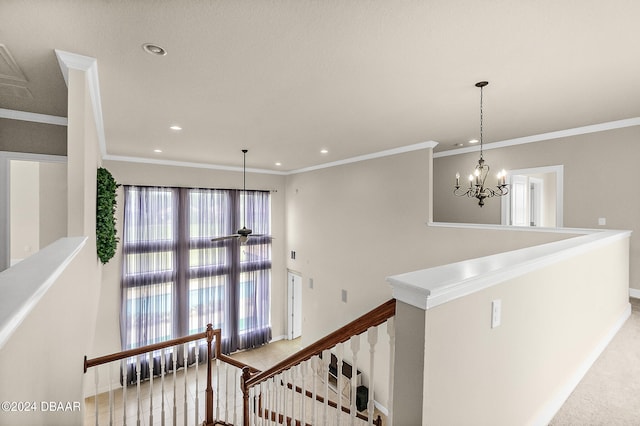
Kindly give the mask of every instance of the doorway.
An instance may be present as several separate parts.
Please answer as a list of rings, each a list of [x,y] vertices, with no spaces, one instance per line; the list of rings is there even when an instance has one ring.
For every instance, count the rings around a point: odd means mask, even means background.
[[[7,152],[0,152],[0,207],[0,243],[0,271],[6,269],[42,248],[67,234],[67,184],[66,157],[60,156]]]
[[[546,227],[553,228],[563,226],[563,166],[550,166],[546,167],[507,171],[507,182],[509,186],[509,196],[502,197],[501,212],[501,221],[502,225],[517,226]]]

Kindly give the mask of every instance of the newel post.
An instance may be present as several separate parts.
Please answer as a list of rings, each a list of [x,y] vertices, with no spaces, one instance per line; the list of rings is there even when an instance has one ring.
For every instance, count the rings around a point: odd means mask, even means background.
[[[250,379],[251,375],[250,368],[246,365],[242,370],[241,385],[243,396],[243,426],[249,426],[250,421],[249,418],[249,389],[245,383]]]
[[[395,353],[392,348],[394,366],[390,400],[392,405],[388,411],[394,415],[392,421],[394,425],[427,425],[427,414],[424,409],[424,402],[426,397],[424,384],[427,371],[426,357],[427,305],[428,291],[406,285],[402,277],[387,277],[393,288],[393,295],[396,299],[395,328]]]
[[[212,351],[212,343],[214,336],[214,332],[212,324],[208,324],[206,329],[207,343],[207,377],[206,398],[206,402],[205,413],[206,419],[204,423],[204,426],[214,425],[213,414],[213,403],[214,399],[212,383],[212,369],[211,362],[213,354]]]

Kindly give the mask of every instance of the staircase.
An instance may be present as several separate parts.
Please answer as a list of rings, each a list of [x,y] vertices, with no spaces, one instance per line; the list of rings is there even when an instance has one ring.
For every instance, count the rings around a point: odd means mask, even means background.
[[[220,348],[221,331],[208,326],[205,332],[157,344],[91,359],[84,359],[85,374],[92,368],[94,376],[94,396],[88,399],[85,424],[110,425],[144,424],[153,425],[285,425],[289,426],[322,425],[392,425],[393,371],[395,338],[394,321],[396,299],[392,299],[266,370],[262,371],[222,354]],[[388,409],[376,409],[376,355],[381,356],[380,350],[388,350],[389,368],[377,373],[388,377]],[[149,380],[141,380],[141,369],[149,369]],[[388,348],[382,341],[386,329]],[[133,379],[126,374],[135,371]]]

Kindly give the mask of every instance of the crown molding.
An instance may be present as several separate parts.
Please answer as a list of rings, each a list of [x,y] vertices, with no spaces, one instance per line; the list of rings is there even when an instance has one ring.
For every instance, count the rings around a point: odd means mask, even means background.
[[[0,118],[25,121],[32,122],[55,125],[67,126],[68,122],[66,117],[55,116],[43,114],[21,111],[5,109],[0,108]]]
[[[243,172],[243,167],[218,165],[202,163],[156,159],[141,157],[136,157],[112,155],[105,155],[102,160],[150,164],[169,166],[180,167],[197,168],[226,171],[239,172]],[[269,169],[247,168],[246,171],[251,173],[280,175],[285,175],[289,174],[288,172],[268,170]]]
[[[430,148],[435,148],[439,142],[431,141],[426,141],[419,143],[401,147],[358,156],[336,161],[300,169],[292,170],[286,174],[296,174],[327,168],[353,163],[368,160],[385,157],[408,152]]]
[[[579,135],[618,129],[640,125],[640,116],[632,118],[602,123],[574,128],[523,137],[485,144],[482,149],[488,150],[544,141]],[[434,153],[433,157],[438,158],[480,151],[480,146],[475,146],[450,150]]]
[[[290,175],[352,163],[362,161],[418,150],[435,147],[437,142],[429,141],[416,144],[359,156],[306,168],[289,171],[277,171],[265,169],[247,168],[248,172],[265,174],[280,175]],[[183,167],[200,168],[228,171],[243,171],[241,167],[217,165],[201,163],[154,159],[143,157],[136,157],[109,155],[104,155],[103,160],[105,160],[140,163]]]
[[[104,124],[101,103],[100,89],[99,85],[97,60],[90,57],[58,50],[56,48],[55,53],[67,86],[68,88],[68,80],[69,68],[86,72],[87,81],[92,105],[93,109],[99,147],[102,157],[106,156],[106,143],[104,129]]]

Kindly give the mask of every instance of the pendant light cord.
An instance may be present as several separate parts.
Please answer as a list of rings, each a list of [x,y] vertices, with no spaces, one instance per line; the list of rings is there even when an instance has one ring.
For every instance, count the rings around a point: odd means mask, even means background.
[[[244,220],[243,227],[246,227],[247,223],[247,212],[246,205],[247,201],[246,192],[246,155],[247,151],[248,150],[244,149],[242,151],[244,155],[243,156],[243,192],[242,196],[244,197]]]

